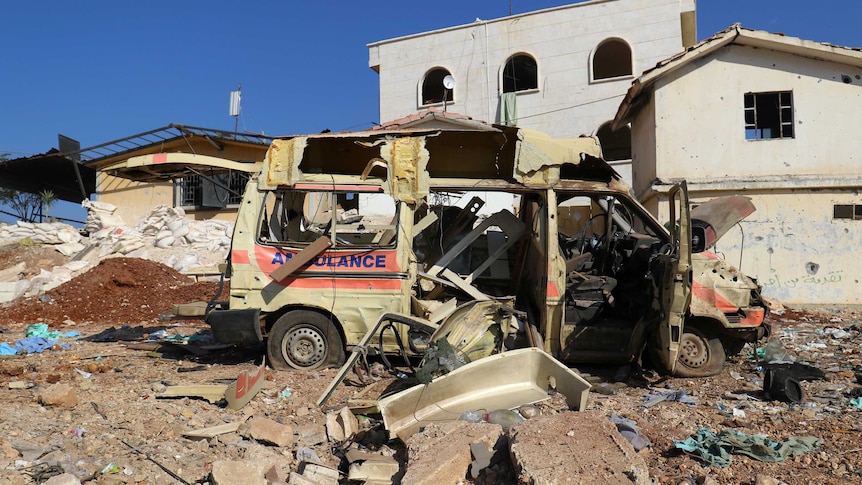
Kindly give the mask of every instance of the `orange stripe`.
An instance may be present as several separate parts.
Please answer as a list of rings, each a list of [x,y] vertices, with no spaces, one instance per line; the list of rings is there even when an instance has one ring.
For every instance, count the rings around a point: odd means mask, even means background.
[[[380,280],[323,278],[288,278],[279,282],[274,282],[280,285],[292,288],[325,289],[341,289],[345,290],[350,289],[385,290],[399,290],[401,287],[401,280],[397,279]]]
[[[547,284],[547,290],[546,288],[547,296],[550,297],[560,297],[559,292],[557,286],[554,282],[549,281]]]
[[[740,321],[740,325],[745,326],[759,326],[763,321],[765,317],[765,309],[751,309],[746,311],[745,317]]]
[[[247,250],[233,250],[231,253],[231,262],[234,264],[250,264],[249,254]]]
[[[729,313],[736,312],[739,308],[731,303],[725,298],[719,294],[713,289],[700,284],[696,281],[692,281],[692,294],[709,303],[717,308],[724,313]]]

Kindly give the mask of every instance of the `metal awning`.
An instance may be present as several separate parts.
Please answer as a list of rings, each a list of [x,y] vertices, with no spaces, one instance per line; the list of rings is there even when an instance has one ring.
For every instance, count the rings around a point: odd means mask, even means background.
[[[46,153],[4,161],[0,163],[0,187],[28,193],[39,193],[46,190],[53,192],[56,198],[70,202],[79,203],[95,191],[96,181],[96,171],[80,164],[65,154],[53,149]],[[80,172],[80,184],[78,178]]]
[[[206,173],[208,175],[230,171],[239,171],[252,173],[260,171],[262,162],[242,162],[210,156],[185,153],[158,153],[154,154],[135,156],[101,168],[101,172],[139,182],[149,182],[168,181],[191,175]]]

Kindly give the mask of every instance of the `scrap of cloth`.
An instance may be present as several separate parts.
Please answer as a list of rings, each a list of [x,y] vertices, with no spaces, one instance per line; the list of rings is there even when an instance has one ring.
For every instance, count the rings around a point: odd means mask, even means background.
[[[675,447],[697,456],[711,465],[725,467],[731,465],[731,454],[739,454],[746,455],[757,460],[767,462],[782,462],[788,457],[798,456],[815,450],[822,444],[822,440],[812,436],[794,437],[789,437],[781,441],[772,440],[764,436],[747,434],[736,430],[724,429],[717,435],[705,429],[699,429],[694,435],[684,440],[674,440]]]

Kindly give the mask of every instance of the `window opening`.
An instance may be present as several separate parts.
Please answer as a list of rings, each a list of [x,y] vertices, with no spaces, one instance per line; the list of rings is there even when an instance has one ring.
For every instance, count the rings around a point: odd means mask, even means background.
[[[632,75],[632,54],[629,45],[624,41],[617,39],[610,39],[601,43],[596,49],[593,58],[593,79],[598,80]]]
[[[442,68],[434,68],[426,74],[422,87],[422,104],[426,105],[445,102],[443,101],[452,102],[455,90],[444,88],[443,79],[451,73],[447,70]]]
[[[605,123],[599,129],[596,135],[600,141],[603,156],[606,161],[629,160],[632,158],[631,153],[631,131],[629,127],[625,126],[615,130],[611,130],[611,123]]]
[[[833,219],[862,220],[862,204],[837,204],[833,206]]]
[[[746,140],[772,139],[779,138],[794,138],[792,92],[787,90],[780,92],[748,93],[744,95],[745,134]]]
[[[510,58],[505,65],[503,73],[503,91],[504,93],[538,89],[538,70],[536,60],[531,56],[524,54],[519,54]]]
[[[177,192],[177,204],[184,207],[207,208],[222,208],[228,205],[236,205],[241,202],[242,196],[249,177],[248,172],[230,171],[232,172],[204,177],[197,175],[192,175],[179,179],[175,184]]]
[[[325,235],[333,240],[335,247],[374,247],[395,245],[398,214],[396,200],[387,194],[372,193],[329,192],[291,190],[269,192],[263,206],[262,225],[259,237],[260,242],[298,246],[306,245]]]

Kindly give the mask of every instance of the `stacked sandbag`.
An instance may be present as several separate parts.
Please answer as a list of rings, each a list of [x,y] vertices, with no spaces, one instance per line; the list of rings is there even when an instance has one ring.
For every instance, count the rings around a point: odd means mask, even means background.
[[[81,234],[72,226],[61,222],[45,223],[31,223],[19,221],[13,225],[5,225],[0,228],[0,240],[20,240],[29,239],[32,243],[50,245],[67,256],[76,253],[84,248]]]
[[[153,245],[159,248],[167,248],[191,245],[195,249],[205,249],[211,251],[217,251],[230,248],[230,238],[232,231],[232,223],[218,220],[194,221],[185,217],[185,212],[180,208],[176,208],[160,205],[153,210],[136,228],[142,235],[154,237]]]
[[[104,202],[96,201],[92,201],[85,199],[81,205],[86,209],[88,213],[84,228],[86,232],[92,234],[104,228],[108,228],[122,226],[125,224],[121,217],[115,214],[117,208],[115,205]]]

